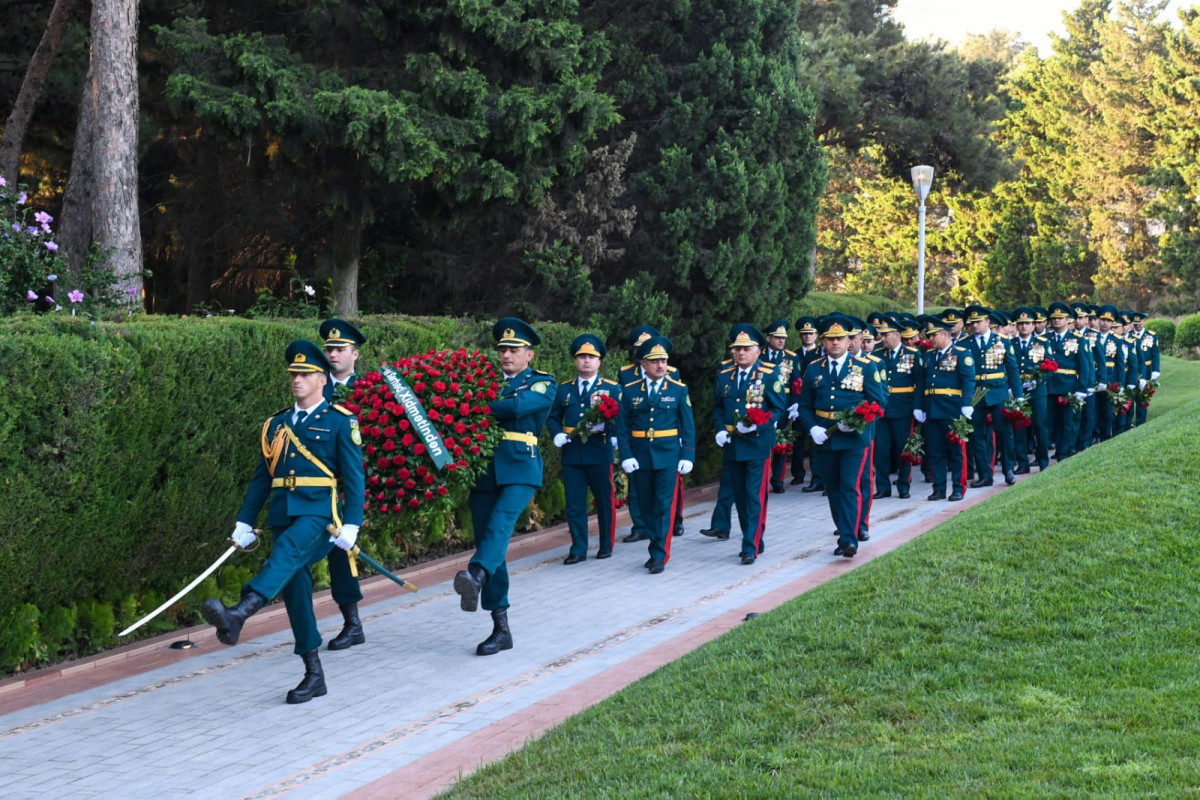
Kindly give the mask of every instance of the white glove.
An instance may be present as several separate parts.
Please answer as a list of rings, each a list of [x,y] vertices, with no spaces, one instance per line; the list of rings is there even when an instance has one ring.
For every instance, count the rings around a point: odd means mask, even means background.
[[[1074,395],[1078,400],[1083,401],[1089,396],[1086,392],[1075,392]]]
[[[604,431],[605,427],[605,423],[601,422],[602,423],[597,423],[590,427],[590,433],[599,433]]]
[[[793,420],[797,419],[799,415],[798,407],[798,403],[794,403],[787,408],[788,415],[788,419]]]
[[[728,431],[722,430],[717,433],[715,437],[715,442],[718,447],[724,447],[730,442],[732,437]]]
[[[913,414],[914,417],[918,423],[922,423],[926,421],[927,414],[921,409],[914,409]]]
[[[630,458],[621,462],[621,467],[628,475],[638,470],[640,466],[636,458]]]
[[[238,547],[243,550],[248,547],[256,541],[257,537],[252,527],[248,524],[240,521],[236,523],[235,528],[230,538],[233,543]]]
[[[618,442],[617,437],[613,436],[614,437],[610,437],[610,445],[614,450],[618,448]]]
[[[1096,385],[1095,390],[1097,392],[1103,393],[1107,391],[1107,387],[1104,383],[1100,383]]]
[[[354,547],[359,531],[360,526],[352,524],[344,524],[339,530],[339,536],[330,536],[330,542],[342,550],[349,551]]]
[[[553,445],[561,449],[569,440],[569,436],[565,433],[560,432],[553,437]]]
[[[972,419],[974,411],[974,408],[971,406],[965,406],[960,409],[962,416],[968,420]]]
[[[1092,388],[1088,388],[1084,394],[1089,397],[1094,395],[1096,389]]]
[[[1022,387],[1026,393],[1031,392],[1035,389],[1037,385],[1036,381],[1023,382]]]
[[[1140,378],[1138,382],[1138,389],[1144,389],[1148,385],[1148,381],[1144,378]]]
[[[809,433],[815,444],[820,445],[824,444],[828,439],[828,433],[824,427],[818,425],[811,427]]]
[[[843,422],[838,421],[837,426],[838,430],[845,433],[853,433],[855,428]]]
[[[680,475],[685,475],[691,472],[694,466],[693,461],[682,459],[678,463],[677,470]]]
[[[750,425],[748,426],[743,423],[739,422],[736,426],[736,430],[741,434],[749,434],[755,432],[757,429],[757,425]]]
[[[1159,380],[1160,376],[1160,372],[1156,371],[1151,372],[1150,380],[1155,381]]]

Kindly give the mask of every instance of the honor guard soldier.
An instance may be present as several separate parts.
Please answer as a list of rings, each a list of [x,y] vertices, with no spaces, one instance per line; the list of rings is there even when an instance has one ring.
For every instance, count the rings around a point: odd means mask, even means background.
[[[813,439],[813,468],[826,487],[832,516],[838,531],[838,554],[848,558],[857,554],[859,518],[865,508],[865,499],[861,494],[861,475],[868,467],[871,432],[869,424],[861,433],[837,421],[839,413],[864,401],[877,403],[882,406],[887,401],[882,376],[874,371],[869,360],[850,358],[847,347],[851,324],[846,317],[837,314],[822,318],[820,327],[825,356],[809,364],[805,372],[799,408],[799,419]]]
[[[1118,317],[1123,329],[1118,333],[1120,340],[1124,343],[1125,369],[1126,388],[1131,391],[1137,389],[1143,379],[1142,373],[1143,367],[1138,361],[1137,340],[1133,333],[1133,311],[1129,309],[1118,312]],[[1117,420],[1118,432],[1125,432],[1131,428],[1136,415],[1134,402],[1128,411]]]
[[[974,405],[973,428],[969,443],[969,457],[978,478],[971,486],[977,488],[994,485],[993,475],[997,449],[999,449],[1005,482],[1010,485],[1016,482],[1014,471],[1016,463],[1011,425],[1001,413],[1006,400],[1023,396],[1016,355],[1009,341],[990,330],[993,310],[980,305],[970,305],[963,311],[969,336],[962,343],[972,355],[976,371],[976,390],[985,390],[978,403]]]
[[[919,390],[922,407],[913,416],[922,423],[926,454],[932,474],[933,491],[927,499],[931,501],[946,499],[947,475],[952,486],[949,501],[959,501],[964,497],[967,479],[966,441],[954,443],[948,440],[952,424],[960,416],[970,421],[975,414],[971,403],[975,389],[975,360],[969,348],[952,343],[951,332],[954,324],[939,317],[923,317],[933,348],[924,355],[923,384]]]
[[[875,339],[875,333],[870,324],[855,316],[847,316],[851,323],[848,351],[851,357],[864,359],[870,362],[873,373],[878,375],[882,379],[885,398],[887,397],[886,371],[880,358],[872,354],[866,343]],[[860,477],[860,493],[864,502],[864,508],[860,515],[856,536],[859,542],[869,541],[869,522],[875,490],[874,460],[875,446],[875,434],[878,429],[877,425],[872,424],[869,428],[872,434],[868,447],[868,457],[867,464]],[[886,401],[879,405],[885,408]]]
[[[612,467],[619,418],[586,424],[587,438],[584,442],[585,414],[609,398],[620,407],[621,387],[617,382],[598,376],[607,349],[600,337],[586,332],[575,338],[571,345],[577,374],[575,380],[560,384],[546,424],[555,444],[561,451],[562,477],[565,492],[567,521],[572,541],[570,551],[563,564],[572,565],[586,560],[588,549],[588,492],[590,488],[597,510],[599,544],[596,559],[606,559],[611,556],[615,537],[615,506]]]
[[[284,351],[295,405],[276,414],[264,423],[261,434],[261,457],[247,492],[231,538],[238,547],[246,548],[257,539],[252,526],[269,499],[268,523],[275,533],[271,553],[256,576],[243,586],[239,603],[227,608],[216,598],[207,599],[201,610],[206,621],[215,626],[218,639],[229,646],[237,643],[245,620],[275,596],[282,596],[295,640],[294,652],[304,660],[305,676],[287,695],[288,704],[304,703],[328,693],[318,653],[321,640],[313,610],[311,566],[327,556],[334,546],[346,551],[353,548],[363,517],[365,478],[358,421],[345,408],[330,405],[322,396],[332,366],[319,346],[308,340],[295,340]],[[339,481],[344,493],[344,503],[338,503]],[[332,537],[328,529],[331,524],[338,534]]]
[[[1134,341],[1134,357],[1139,373],[1139,388],[1144,387],[1146,382],[1159,380],[1161,367],[1160,362],[1160,350],[1157,334],[1153,331],[1145,328],[1143,324],[1148,314],[1138,311],[1132,311],[1130,315],[1132,322],[1132,337]],[[1147,408],[1135,402],[1132,411],[1135,416],[1133,426],[1146,424]]]
[[[714,390],[714,423],[717,445],[723,449],[722,483],[732,487],[742,535],[740,554],[742,564],[753,564],[763,549],[762,535],[765,526],[767,488],[770,481],[771,452],[776,442],[776,424],[785,417],[785,384],[777,364],[763,361],[760,356],[768,339],[751,324],[737,324],[731,328],[729,346],[733,355],[733,363],[717,375]],[[766,420],[760,424],[745,419],[752,408],[765,413]]]
[[[897,473],[896,490],[900,499],[909,499],[911,483],[911,466],[900,457],[913,429],[916,392],[923,380],[923,364],[918,349],[904,344],[902,333],[903,322],[896,315],[877,320],[876,328],[881,337],[881,361],[885,371],[888,396],[884,417],[875,426],[875,498],[891,497],[892,493],[891,473]]]
[[[330,318],[320,324],[319,333],[324,342],[324,352],[332,367],[323,397],[332,404],[347,399],[358,377],[356,366],[361,347],[368,340],[354,325],[342,319]],[[365,643],[365,635],[358,611],[358,604],[363,598],[358,578],[351,564],[351,557],[343,549],[335,548],[330,551],[327,561],[329,573],[331,594],[343,616],[344,624],[340,633],[329,642],[328,649],[337,651]]]
[[[773,364],[776,369],[776,374],[783,386],[785,404],[790,404],[790,389],[793,379],[801,376],[800,356],[796,352],[786,348],[789,325],[786,320],[778,320],[769,326],[765,332],[767,346],[761,357],[766,362]],[[785,452],[771,455],[770,485],[772,493],[783,493],[784,483],[788,457]],[[778,416],[778,429],[789,425],[789,420],[785,413]]]
[[[1014,431],[1014,449],[1017,463],[1014,474],[1027,474],[1030,470],[1028,455],[1034,452],[1039,471],[1048,468],[1049,416],[1045,380],[1039,380],[1040,367],[1047,354],[1047,338],[1034,334],[1035,312],[1032,307],[1019,307],[1012,312],[1017,335],[1012,341],[1022,384],[1022,390],[1030,405],[1031,425],[1022,429]]]
[[[792,485],[802,485],[807,477],[804,463],[805,455],[811,451],[811,441],[804,430],[800,430],[796,420],[798,416],[798,404],[800,392],[793,388],[797,377],[802,377],[808,365],[822,356],[823,352],[817,339],[816,319],[811,316],[802,316],[796,323],[796,329],[800,337],[800,346],[796,351],[798,358],[798,367],[789,387],[788,414],[796,433],[791,459]],[[814,475],[810,485],[802,488],[801,492],[824,491],[819,483]]]
[[[1094,344],[1098,356],[1103,360],[1105,373],[1105,394],[1097,399],[1097,430],[1100,441],[1108,441],[1119,431],[1117,417],[1107,392],[1110,388],[1121,389],[1127,385],[1126,375],[1125,344],[1112,330],[1117,320],[1118,313],[1116,307],[1110,304],[1103,304],[1096,309],[1098,330]],[[1100,392],[1099,384],[1096,391]]]
[[[1075,313],[1065,302],[1050,303],[1048,315],[1052,332],[1047,335],[1047,359],[1057,364],[1057,369],[1045,375],[1048,408],[1050,412],[1052,434],[1055,445],[1055,459],[1060,462],[1072,454],[1078,432],[1079,414],[1075,409],[1071,397],[1081,403],[1087,398],[1087,387],[1092,386],[1093,361],[1084,338],[1071,330]]]
[[[1107,381],[1107,374],[1103,357],[1095,345],[1098,331],[1089,326],[1094,311],[1088,303],[1078,301],[1070,305],[1076,316],[1074,326],[1076,334],[1084,339],[1093,363],[1093,381],[1084,389],[1087,395],[1080,413],[1080,423],[1076,438],[1074,452],[1079,452],[1090,447],[1095,435],[1098,413],[1097,408],[1099,403],[1107,401],[1103,394],[1096,395],[1106,391]]]
[[[669,375],[670,339],[655,335],[640,345],[637,354],[645,375],[641,380],[622,387],[623,420],[618,433],[622,469],[630,476],[631,485],[637,484],[636,499],[641,505],[640,514],[649,531],[649,558],[645,565],[652,575],[662,573],[669,560],[671,536],[682,479],[694,467],[695,431],[692,407],[687,387]]]
[[[457,573],[453,584],[463,611],[474,612],[480,605],[492,613],[493,631],[476,649],[477,655],[489,655],[512,648],[513,642],[507,616],[509,580],[505,554],[517,520],[532,500],[543,479],[543,461],[538,439],[556,395],[556,382],[553,375],[530,368],[540,336],[522,319],[508,317],[499,319],[492,330],[505,380],[497,399],[489,403],[489,414],[503,429],[503,439],[499,441],[484,473],[478,476],[470,494],[469,505],[473,522],[475,551],[466,569]]]

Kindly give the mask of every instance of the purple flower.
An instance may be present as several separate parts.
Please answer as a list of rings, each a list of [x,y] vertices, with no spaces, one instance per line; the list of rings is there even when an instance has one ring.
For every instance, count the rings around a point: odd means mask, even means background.
[[[3,176],[0,176],[0,187],[3,187],[7,185],[7,183]]]
[[[55,301],[53,297],[49,295],[48,295],[44,298],[47,302],[51,303],[55,303]]]
[[[126,293],[132,297],[137,294],[137,289],[134,287],[130,287],[130,288],[126,290]]]
[[[37,293],[31,290],[27,290],[27,294],[26,296],[28,301],[33,302],[38,300],[38,296]]]
[[[20,192],[18,196],[18,205],[22,205],[26,202],[27,198],[27,194],[24,192]]]
[[[39,211],[34,214],[34,218],[39,224],[46,225],[53,221],[53,217],[45,212]]]
[[[45,243],[46,248],[51,252],[56,251],[60,247],[54,242],[50,241]],[[50,278],[52,281],[57,279],[57,276],[55,276]]]
[[[85,296],[83,292],[77,289],[68,293],[68,297],[71,303],[78,303],[82,301]]]
[[[13,231],[16,232],[20,233],[21,231],[21,227],[19,223],[13,222],[12,227]]]
[[[41,232],[39,228],[33,227],[31,226],[26,229],[26,233],[30,235],[35,237],[39,236]]]

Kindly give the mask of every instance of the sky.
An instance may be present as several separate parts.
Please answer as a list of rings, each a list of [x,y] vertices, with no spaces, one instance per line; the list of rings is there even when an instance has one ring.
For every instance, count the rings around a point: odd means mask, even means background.
[[[908,40],[943,39],[957,45],[969,34],[982,34],[994,29],[1020,32],[1020,38],[1036,46],[1041,57],[1051,55],[1049,31],[1063,34],[1062,12],[1074,10],[1081,5],[1080,0],[963,0],[897,0],[892,12],[893,17],[904,25]],[[1177,25],[1176,9],[1200,4],[1200,0],[1172,0],[1161,17]]]

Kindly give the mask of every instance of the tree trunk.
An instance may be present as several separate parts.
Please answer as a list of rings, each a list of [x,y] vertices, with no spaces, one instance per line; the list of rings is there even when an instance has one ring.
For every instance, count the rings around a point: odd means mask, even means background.
[[[71,167],[64,196],[58,240],[62,252],[76,277],[81,277],[93,235],[93,199],[94,187],[93,164],[93,147],[95,114],[94,67],[89,67],[82,94],[73,147]]]
[[[74,0],[56,0],[49,16],[46,30],[32,58],[11,112],[5,124],[3,136],[0,140],[0,175],[15,187],[19,177],[19,159],[24,136],[45,84],[46,78],[65,33],[73,11],[72,7]]]
[[[92,151],[95,186],[93,201],[93,225],[97,244],[110,253],[109,264],[118,276],[117,289],[140,300],[142,296],[142,248],[138,207],[137,160],[139,98],[138,94],[137,35],[138,0],[95,0],[92,21],[92,57],[96,122]]]
[[[353,316],[358,314],[357,292],[360,267],[365,210],[363,192],[357,187],[351,187],[346,193],[346,208],[344,213],[334,218],[334,230],[329,239],[329,265],[336,312],[343,316]]]

